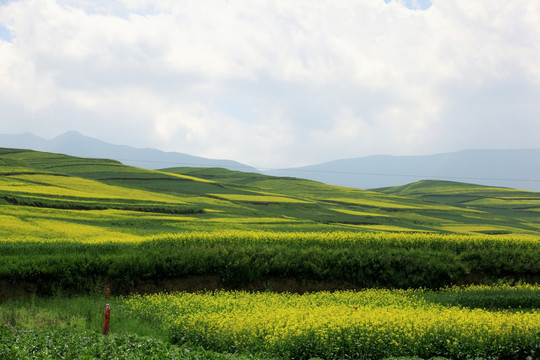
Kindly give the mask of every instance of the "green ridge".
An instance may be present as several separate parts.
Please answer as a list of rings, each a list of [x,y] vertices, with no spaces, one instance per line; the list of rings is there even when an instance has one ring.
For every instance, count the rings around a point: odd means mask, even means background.
[[[32,218],[44,218],[43,209],[48,209],[47,216],[51,216],[52,209],[67,210],[117,210],[126,212],[111,214],[108,221],[104,215],[98,224],[99,214],[76,214],[74,222],[114,228],[122,233],[132,233],[133,216],[128,212],[154,213],[153,218],[137,219],[148,223],[144,235],[160,233],[165,229],[178,231],[217,228],[292,231],[366,231],[510,234],[538,234],[540,227],[540,193],[443,181],[423,181],[400,187],[386,188],[370,191],[334,186],[303,179],[279,177],[214,168],[171,168],[158,171],[126,166],[112,160],[80,158],[64,155],[24,150],[0,149],[0,202],[24,207],[24,211],[35,207]],[[21,219],[17,212],[23,208],[3,207],[4,215]],[[124,218],[125,228],[116,218]]]

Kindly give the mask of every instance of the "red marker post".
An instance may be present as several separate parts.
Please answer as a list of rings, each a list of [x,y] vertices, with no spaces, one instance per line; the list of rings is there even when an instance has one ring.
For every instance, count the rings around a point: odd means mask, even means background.
[[[102,328],[102,333],[107,336],[109,334],[110,326],[110,308],[109,304],[106,304],[104,315],[104,322]]]

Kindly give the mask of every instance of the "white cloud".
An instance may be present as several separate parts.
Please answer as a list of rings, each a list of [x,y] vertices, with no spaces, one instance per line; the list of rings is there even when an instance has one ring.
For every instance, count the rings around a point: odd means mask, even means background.
[[[13,44],[0,41],[0,73],[0,97],[6,101],[17,105],[32,113],[37,112],[46,107],[55,101],[56,95],[53,90],[54,88],[54,82],[50,74],[41,74],[37,72],[35,64],[29,59],[13,50]]]
[[[211,7],[192,1],[76,1],[30,0],[0,5],[0,26],[10,33],[10,39],[0,39],[0,108],[0,132],[30,132],[49,137],[71,129],[112,142],[236,160],[260,167],[278,167],[312,163],[339,158],[385,153],[399,154],[430,153],[480,147],[537,147],[537,140],[532,135],[540,132],[538,99],[540,94],[540,3],[529,0],[476,2],[466,0],[446,1],[389,1],[362,0],[318,1],[214,1]]]

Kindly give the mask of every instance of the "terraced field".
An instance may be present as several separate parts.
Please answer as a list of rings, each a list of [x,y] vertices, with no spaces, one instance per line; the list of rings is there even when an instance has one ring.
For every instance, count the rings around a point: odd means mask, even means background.
[[[382,189],[378,192],[337,187],[296,178],[276,178],[258,174],[237,172],[220,169],[177,168],[154,171],[125,166],[114,161],[94,159],[81,159],[63,155],[4,149],[1,153],[0,199],[6,204],[13,204],[16,208],[3,207],[3,216],[14,216],[20,205],[52,209],[75,210],[118,210],[150,213],[154,222],[157,214],[190,215],[183,219],[183,227],[196,230],[199,223],[204,222],[206,231],[208,225],[244,228],[246,223],[250,224],[249,230],[253,230],[253,219],[260,218],[263,229],[294,230],[400,231],[474,233],[513,233],[536,234],[540,229],[540,221],[537,215],[540,195],[530,192],[433,181],[413,184],[406,188]],[[161,221],[174,227],[179,217],[163,215]],[[121,230],[129,233],[129,228]]]

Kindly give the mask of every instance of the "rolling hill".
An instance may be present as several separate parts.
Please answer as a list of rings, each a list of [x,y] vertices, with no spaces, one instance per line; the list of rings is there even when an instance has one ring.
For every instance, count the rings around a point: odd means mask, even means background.
[[[370,191],[334,186],[298,178],[276,177],[217,168],[168,168],[160,170],[151,170],[128,166],[112,160],[78,158],[65,155],[24,150],[0,149],[0,194],[4,219],[21,219],[23,209],[26,224],[42,222],[44,218],[54,218],[61,223],[73,214],[68,225],[95,226],[97,232],[103,224],[119,233],[155,234],[165,231],[186,231],[217,228],[277,230],[282,231],[364,231],[468,233],[498,234],[507,233],[538,234],[540,227],[540,194],[531,192],[466,184],[435,181],[425,181],[407,186]],[[6,225],[3,230],[4,237],[17,232]],[[133,226],[137,222],[144,223],[145,227]],[[22,226],[22,222],[15,222],[13,227]]]

